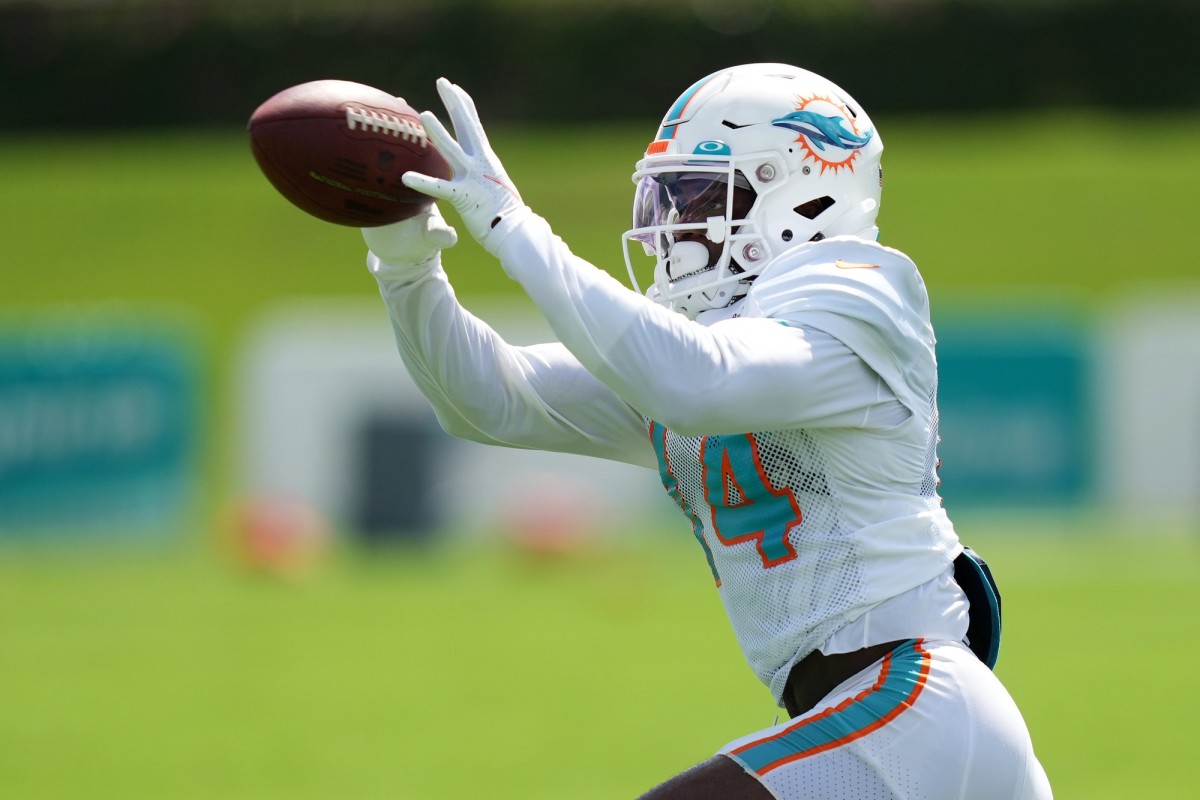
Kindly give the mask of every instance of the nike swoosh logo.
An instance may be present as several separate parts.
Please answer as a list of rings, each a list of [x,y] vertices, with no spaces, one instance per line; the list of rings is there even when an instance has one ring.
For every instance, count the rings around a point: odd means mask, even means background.
[[[835,259],[835,266],[841,269],[875,269],[879,268],[879,265],[866,263],[852,262],[848,262],[841,259]]]

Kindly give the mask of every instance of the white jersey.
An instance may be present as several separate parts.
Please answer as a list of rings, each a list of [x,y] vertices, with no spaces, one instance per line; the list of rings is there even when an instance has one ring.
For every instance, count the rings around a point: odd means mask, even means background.
[[[924,285],[912,261],[897,251],[847,236],[801,245],[768,266],[743,301],[693,322],[638,295],[612,277],[577,258],[541,219],[530,212],[507,216],[490,238],[504,267],[542,310],[561,342],[514,348],[459,306],[441,267],[411,283],[393,282],[373,260],[403,359],[447,431],[479,442],[593,455],[654,468],[689,523],[707,558],[746,660],[779,701],[791,666],[806,654],[850,630],[846,642],[884,630],[886,639],[942,635],[946,617],[936,588],[961,548],[936,494],[936,367]],[[865,625],[874,613],[883,625]]]
[[[942,575],[961,548],[936,492],[937,384],[934,340],[923,282],[911,261],[899,252],[845,236],[796,247],[768,267],[731,311],[739,318],[763,318],[830,334],[879,375],[907,413],[903,420],[887,426],[808,424],[803,427],[716,436],[681,436],[650,422],[664,484],[688,517],[708,554],[726,609],[747,659],[779,699],[792,665],[867,612]],[[792,400],[781,393],[763,401],[786,405]]]

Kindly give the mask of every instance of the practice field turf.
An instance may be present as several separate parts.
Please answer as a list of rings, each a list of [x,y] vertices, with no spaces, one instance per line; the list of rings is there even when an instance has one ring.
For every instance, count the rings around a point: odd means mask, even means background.
[[[204,521],[160,550],[28,549],[0,539],[0,798],[46,798],[602,798],[629,797],[713,751],[731,737],[769,725],[777,711],[742,661],[688,532],[651,533],[646,548],[588,550],[549,564],[506,549],[449,547],[418,557],[375,559],[344,551],[306,582],[287,582],[243,573],[221,556],[209,524],[230,488],[232,363],[243,335],[264,307],[287,297],[373,297],[359,232],[311,220],[279,198],[259,174],[240,131],[81,137],[53,134],[0,141],[0,321],[151,313],[176,320],[196,334],[206,387]],[[1140,116],[1136,128],[1117,118],[1076,116],[879,120],[886,141],[883,240],[912,254],[929,284],[935,318],[986,297],[1046,304],[1097,316],[1126,293],[1197,280],[1192,250],[1200,120]],[[1194,750],[1200,702],[1189,688],[1198,652],[1195,621],[1200,613],[1200,538],[1195,530],[1136,530],[1080,519],[957,520],[961,534],[989,557],[1003,581],[1007,629],[998,672],[1019,700],[1059,798],[1187,797],[1200,782]],[[652,132],[650,126],[494,131],[494,142],[525,197],[579,253],[625,279],[618,234],[628,226],[632,166]],[[464,240],[446,256],[447,268],[467,303],[518,288],[460,231]]]
[[[453,549],[382,561],[343,555],[302,583],[250,575],[211,555],[91,557],[0,551],[0,671],[0,794],[7,798],[287,798],[474,798],[627,798],[712,751],[732,736],[771,724],[776,710],[738,654],[694,544],[681,532],[673,545],[654,533],[647,548],[588,550],[548,563],[514,551]],[[1189,688],[1200,649],[1193,634],[1200,609],[1200,548],[1195,537],[1114,537],[1110,531],[971,525],[972,541],[989,556],[1003,582],[1007,627],[998,672],[1022,706],[1059,798],[1186,797],[1200,779],[1194,748],[1200,701]]]

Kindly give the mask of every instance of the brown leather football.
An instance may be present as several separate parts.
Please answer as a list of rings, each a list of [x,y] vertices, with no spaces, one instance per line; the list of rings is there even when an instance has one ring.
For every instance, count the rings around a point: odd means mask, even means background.
[[[416,110],[403,100],[370,86],[341,80],[319,80],[293,86],[274,95],[259,106],[249,118],[248,129],[252,152],[264,174],[281,194],[299,208],[320,219],[337,224],[356,227],[378,226],[412,217],[430,205],[432,198],[405,187],[399,178],[409,170],[440,178],[450,178],[451,168],[427,137]]]

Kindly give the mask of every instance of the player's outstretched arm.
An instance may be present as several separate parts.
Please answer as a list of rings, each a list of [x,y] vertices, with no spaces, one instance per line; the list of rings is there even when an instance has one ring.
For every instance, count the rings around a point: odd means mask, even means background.
[[[451,248],[457,241],[457,232],[446,223],[435,203],[426,210],[411,218],[384,226],[362,228],[362,234],[369,249],[368,268],[373,274],[404,282],[415,280],[432,272],[439,265],[441,250]]]
[[[400,355],[414,381],[428,399],[444,429],[453,435],[484,443],[576,453],[651,466],[653,459],[643,423],[628,405],[586,371],[561,344],[519,348],[508,344],[482,320],[468,313],[459,304],[440,264],[440,251],[456,243],[456,232],[446,223],[435,205],[412,219],[362,231],[370,250],[366,264],[378,283],[389,314]]]
[[[456,141],[431,113],[421,115],[427,134],[452,167],[454,176],[446,181],[410,172],[403,177],[409,187],[452,203],[471,232],[501,262],[506,272],[521,284],[546,317],[562,343],[587,371],[626,403],[646,415],[681,432],[711,433],[792,427],[843,420],[858,408],[833,407],[811,393],[829,383],[825,378],[829,372],[865,382],[866,390],[875,391],[875,380],[854,370],[842,370],[841,352],[834,359],[816,358],[815,343],[798,328],[788,328],[763,320],[742,320],[737,325],[704,327],[630,290],[610,275],[576,256],[523,201],[491,148],[471,98],[459,87],[441,78],[437,86],[454,126]],[[853,367],[853,353],[845,353]]]

